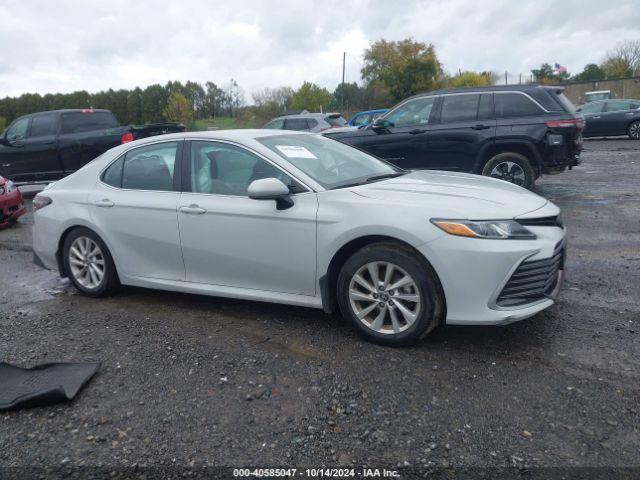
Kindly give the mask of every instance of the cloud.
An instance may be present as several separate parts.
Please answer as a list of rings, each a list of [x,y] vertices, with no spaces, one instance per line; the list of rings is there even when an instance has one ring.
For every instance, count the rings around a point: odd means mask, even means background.
[[[451,72],[465,69],[528,74],[543,62],[564,64],[572,72],[580,72],[586,63],[597,61],[620,39],[639,37],[640,12],[634,0],[621,0],[605,5],[596,0],[538,1],[533,2],[451,0],[446,2],[411,0],[397,0],[393,2],[328,0],[316,1],[261,1],[257,0],[164,2],[119,0],[74,2],[70,0],[34,1],[0,0],[2,60],[0,64],[0,97],[28,92],[66,92],[80,89],[95,91],[110,88],[129,88],[174,80],[212,81],[223,86],[233,76],[251,99],[251,92],[267,87],[298,86],[305,80],[313,81],[333,90],[341,80],[342,52],[347,51],[346,81],[359,80],[363,49],[379,38],[394,40],[410,37],[434,44],[444,67]]]

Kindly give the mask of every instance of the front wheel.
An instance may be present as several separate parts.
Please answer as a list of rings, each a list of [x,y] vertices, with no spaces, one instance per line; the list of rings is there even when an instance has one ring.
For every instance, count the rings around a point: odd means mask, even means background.
[[[356,329],[368,339],[374,342],[387,345],[406,345],[415,343],[427,335],[440,323],[443,312],[443,300],[435,273],[425,261],[405,247],[391,243],[379,243],[364,247],[347,260],[340,273],[338,280],[338,294],[340,309],[343,315],[351,320]]]
[[[63,259],[65,270],[71,281],[80,292],[86,295],[96,297],[104,297],[116,292],[120,285],[114,262],[107,247],[97,234],[87,228],[77,228],[68,234],[63,244]]]
[[[640,121],[634,121],[629,125],[628,130],[628,136],[633,140],[640,140]]]
[[[529,189],[533,188],[535,177],[535,173],[528,159],[524,156],[520,154],[511,152],[505,152],[497,155],[488,160],[482,171],[482,175],[507,181],[523,187]]]

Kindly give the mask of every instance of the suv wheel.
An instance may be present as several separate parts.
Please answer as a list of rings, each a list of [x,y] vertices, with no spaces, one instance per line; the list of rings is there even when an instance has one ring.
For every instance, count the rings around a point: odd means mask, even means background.
[[[640,140],[640,121],[635,121],[630,124],[628,128],[628,132],[627,132],[629,137],[634,140]]]
[[[535,179],[535,173],[528,159],[521,154],[510,152],[505,153],[501,153],[491,158],[485,165],[482,171],[482,175],[505,180],[528,189],[533,187]]]
[[[368,339],[374,342],[387,345],[404,345],[413,344],[423,338],[439,325],[443,312],[443,300],[438,288],[435,273],[429,266],[409,250],[393,243],[377,243],[363,248],[351,256],[343,266],[338,279],[338,296],[340,309],[344,317],[349,318],[356,329]]]
[[[114,262],[106,246],[97,234],[87,228],[76,228],[66,237],[63,247],[63,257],[64,267],[71,281],[80,292],[86,295],[96,297],[104,297],[116,292],[120,285]]]

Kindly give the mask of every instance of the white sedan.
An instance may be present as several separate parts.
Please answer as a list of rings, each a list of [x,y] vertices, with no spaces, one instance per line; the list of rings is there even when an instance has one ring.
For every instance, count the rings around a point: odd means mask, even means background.
[[[564,269],[565,234],[556,205],[525,189],[497,179],[441,171],[404,171],[349,146],[315,134],[267,130],[176,133],[133,142],[112,149],[73,174],[49,186],[34,198],[34,260],[41,266],[57,270],[86,295],[98,297],[111,295],[122,285],[273,302],[340,311],[362,333],[375,342],[395,345],[415,342],[441,324],[504,324],[527,318],[552,305],[560,287]]]

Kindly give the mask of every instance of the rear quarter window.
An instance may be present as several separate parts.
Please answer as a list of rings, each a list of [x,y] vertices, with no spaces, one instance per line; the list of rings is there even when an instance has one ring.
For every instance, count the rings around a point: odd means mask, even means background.
[[[93,112],[68,112],[62,113],[62,133],[66,134],[108,129],[120,126],[111,112]]]
[[[500,92],[496,92],[494,96],[495,112],[496,118],[507,118],[542,115],[546,112],[539,106],[526,95],[519,93],[513,93],[509,92],[505,93]]]
[[[323,119],[333,127],[340,127],[346,125],[346,120],[341,116],[328,116]]]

